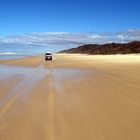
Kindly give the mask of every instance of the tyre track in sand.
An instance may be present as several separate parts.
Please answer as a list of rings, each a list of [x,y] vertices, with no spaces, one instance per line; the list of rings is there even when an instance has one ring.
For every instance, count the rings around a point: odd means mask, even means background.
[[[42,80],[47,73],[47,71],[43,76],[42,74],[42,70],[44,73],[45,68],[44,70],[43,62],[42,62],[28,78],[28,76],[23,79],[17,86],[12,89],[13,90],[9,92],[4,98],[0,100],[0,108],[1,106],[0,113],[0,120],[5,114],[12,106],[21,95],[25,94],[24,96],[30,93],[33,88],[38,82],[40,80],[41,80],[42,77]]]
[[[47,67],[49,71],[49,75],[48,73],[49,79],[49,85],[50,91],[49,89],[47,103],[48,109],[47,107],[48,113],[46,123],[47,123],[46,126],[46,139],[51,140],[55,140],[55,134],[54,136],[55,132],[55,113],[54,115],[55,109],[55,100],[54,96],[55,98],[54,94],[56,94],[55,82],[54,80],[53,63],[50,63],[48,67]]]

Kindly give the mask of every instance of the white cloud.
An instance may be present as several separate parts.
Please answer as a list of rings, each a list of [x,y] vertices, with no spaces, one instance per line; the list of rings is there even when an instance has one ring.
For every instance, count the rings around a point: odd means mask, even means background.
[[[108,36],[106,35],[97,34],[93,34],[91,37],[91,38],[96,39],[101,39],[108,38]]]
[[[35,33],[22,34],[24,35],[9,36],[2,38],[0,38],[0,45],[3,44],[13,44],[20,45],[25,46],[23,45],[30,46],[45,46],[58,47],[63,49],[65,48],[76,47],[83,44],[95,43],[99,43],[101,44],[111,42],[129,42],[135,40],[140,40],[140,29],[131,29],[126,31],[114,33],[109,32],[97,33],[93,32],[81,33],[77,33],[59,32],[49,32],[39,33],[33,32]]]
[[[125,36],[121,35],[117,35],[116,37],[121,40],[124,40],[125,38]]]

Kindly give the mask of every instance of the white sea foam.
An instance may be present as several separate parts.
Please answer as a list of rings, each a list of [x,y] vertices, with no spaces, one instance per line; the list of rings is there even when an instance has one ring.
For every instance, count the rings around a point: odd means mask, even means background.
[[[0,55],[24,55],[24,53],[20,53],[12,52],[0,52]]]

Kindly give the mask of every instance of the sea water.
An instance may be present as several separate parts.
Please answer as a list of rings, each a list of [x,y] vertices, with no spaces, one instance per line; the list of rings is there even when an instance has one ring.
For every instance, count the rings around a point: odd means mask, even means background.
[[[56,52],[57,49],[48,47],[46,46],[27,46],[17,45],[13,46],[7,45],[1,45],[0,43],[0,60],[7,60],[16,59],[23,58],[25,57],[38,55],[45,54],[45,52],[52,52],[52,53]]]
[[[31,56],[43,54],[45,53],[48,47],[46,45],[45,47],[41,46],[37,46],[25,45],[27,46],[16,44],[12,45],[8,44],[0,44],[0,60],[7,60],[16,59],[23,58],[29,56]]]

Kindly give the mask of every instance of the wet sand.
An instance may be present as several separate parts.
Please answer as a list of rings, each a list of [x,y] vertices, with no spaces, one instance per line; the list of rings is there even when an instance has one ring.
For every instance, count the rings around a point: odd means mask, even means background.
[[[91,56],[85,55],[68,55],[63,54],[59,55],[56,55],[53,61],[45,62],[42,56],[26,58],[17,60],[1,60],[0,63],[0,140],[76,140],[139,140],[140,138],[140,75],[139,73],[140,69],[140,55]]]

